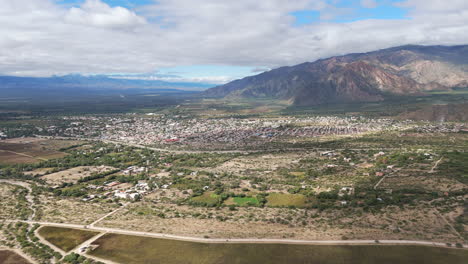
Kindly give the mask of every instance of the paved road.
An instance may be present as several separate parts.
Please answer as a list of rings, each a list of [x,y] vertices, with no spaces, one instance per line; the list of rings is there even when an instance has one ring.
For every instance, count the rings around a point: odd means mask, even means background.
[[[75,224],[57,223],[33,221],[23,221],[32,224],[38,224],[48,226],[52,226],[70,228],[84,229],[102,232],[139,236],[178,240],[183,241],[205,243],[257,243],[280,244],[291,244],[314,245],[355,245],[376,244],[375,240],[304,240],[282,239],[257,239],[253,238],[249,239],[212,238],[202,238],[167,234],[136,231],[111,228],[90,226],[81,225]],[[378,240],[380,244],[403,245],[418,245],[433,246],[446,247],[445,243],[426,241],[398,240]],[[464,248],[468,248],[468,245],[464,245]],[[16,220],[8,220],[11,221],[18,221]]]

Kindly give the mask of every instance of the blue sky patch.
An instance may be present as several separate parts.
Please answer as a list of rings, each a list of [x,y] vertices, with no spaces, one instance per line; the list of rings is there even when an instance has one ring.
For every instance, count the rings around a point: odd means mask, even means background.
[[[368,8],[361,5],[361,1],[357,0],[342,0],[340,1],[329,1],[329,6],[321,10],[300,10],[290,13],[290,14],[296,18],[294,26],[298,26],[310,24],[318,22],[325,22],[344,23],[370,19],[407,19],[408,10],[395,5],[402,0],[397,1],[395,0],[376,0],[376,6],[372,8]]]

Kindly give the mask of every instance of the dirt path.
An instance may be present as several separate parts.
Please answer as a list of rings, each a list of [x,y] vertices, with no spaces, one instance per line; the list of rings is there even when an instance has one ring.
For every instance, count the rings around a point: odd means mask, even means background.
[[[384,181],[387,176],[383,176],[377,183],[373,188],[374,188],[375,191],[379,185]]]
[[[46,226],[53,226],[88,230],[111,233],[158,238],[203,243],[253,243],[282,244],[318,245],[360,245],[377,244],[376,240],[304,240],[282,239],[258,239],[254,238],[248,239],[239,239],[221,238],[217,239],[213,238],[206,238],[182,236],[167,234],[136,231],[127,230],[101,227],[91,227],[83,225],[59,223],[29,221],[25,221],[28,223],[33,224],[38,224]],[[378,240],[378,244],[401,245],[420,245],[431,246],[446,247],[445,243],[438,242],[424,241],[400,240]],[[468,245],[463,245],[467,249]]]
[[[38,231],[41,228],[39,228],[34,231],[35,236],[38,237],[39,241],[43,244],[47,245],[53,249],[54,251],[58,252],[64,256],[67,255],[67,252],[57,247],[51,243],[49,242],[40,235]]]
[[[23,153],[16,152],[7,150],[2,150],[3,152],[7,152],[22,156],[34,159],[43,161],[47,161],[47,159],[42,158],[33,156]]]
[[[261,153],[266,151],[271,152],[298,151],[311,151],[332,150],[329,148],[284,148],[270,149],[248,150],[190,150],[176,150],[157,148],[132,143],[117,141],[106,140],[94,138],[82,138],[66,137],[62,137],[42,136],[36,135],[36,137],[49,139],[66,140],[78,140],[96,142],[101,142],[111,144],[116,144],[152,150],[154,151],[170,153],[179,154],[196,154],[211,153],[218,154],[241,153]],[[348,149],[343,148],[341,149],[331,149],[336,151],[351,150],[382,150],[382,148],[354,148]],[[399,150],[402,148],[385,148],[385,150]]]
[[[84,247],[90,247],[94,241],[98,239],[104,235],[108,233],[106,232],[102,232],[104,233],[100,233],[93,237],[82,243],[73,250],[73,252],[86,256],[87,258],[94,259],[94,260],[102,262],[106,264],[117,264],[117,263],[112,261],[103,259],[93,256],[90,255],[85,252],[79,252],[81,251],[80,249]]]
[[[0,245],[0,250],[5,250],[12,251],[19,255],[25,259],[32,264],[38,264],[38,262],[33,259],[20,250],[15,248],[1,247]]]
[[[98,223],[108,217],[114,214],[119,211],[125,207],[129,204],[131,203],[125,203],[125,204],[113,211],[109,213],[98,219],[89,225],[87,226],[90,227],[94,227],[94,225]]]
[[[449,222],[448,221],[438,210],[435,210],[435,214],[441,218],[450,228],[454,234],[460,238],[462,240],[464,240],[463,236],[455,229],[453,225]]]
[[[443,160],[443,157],[442,157],[437,161],[436,162],[434,166],[433,166],[429,172],[430,173],[434,173],[434,171],[437,167],[439,163]]]

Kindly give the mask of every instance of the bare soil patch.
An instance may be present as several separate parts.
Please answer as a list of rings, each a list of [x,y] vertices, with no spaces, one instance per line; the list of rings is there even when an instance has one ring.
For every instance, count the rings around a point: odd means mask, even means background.
[[[29,264],[31,263],[18,254],[13,251],[7,250],[0,250],[0,263],[5,264]]]

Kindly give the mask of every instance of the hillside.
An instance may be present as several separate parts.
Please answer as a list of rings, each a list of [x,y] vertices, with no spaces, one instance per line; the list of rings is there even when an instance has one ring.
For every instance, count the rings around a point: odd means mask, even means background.
[[[384,100],[387,95],[420,95],[427,91],[436,90],[447,90],[451,88],[468,86],[468,45],[458,46],[416,46],[412,45],[398,47],[360,54],[352,54],[334,57],[313,62],[308,62],[294,66],[280,68],[231,82],[227,84],[209,89],[204,94],[210,97],[241,98],[269,98],[287,100],[296,105],[317,105],[331,103],[378,101]]]

